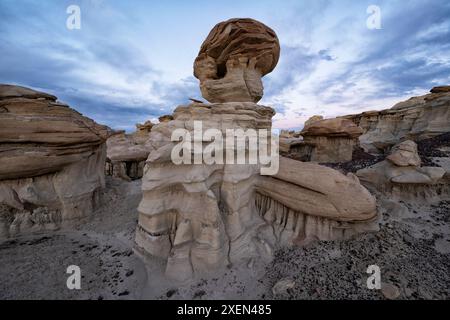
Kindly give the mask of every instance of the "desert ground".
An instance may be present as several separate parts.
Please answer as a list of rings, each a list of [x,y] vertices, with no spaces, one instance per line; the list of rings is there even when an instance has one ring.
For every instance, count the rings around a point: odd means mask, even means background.
[[[398,202],[379,196],[381,220],[380,232],[361,235],[349,240],[312,243],[304,247],[277,248],[274,261],[266,265],[257,262],[218,271],[214,274],[193,280],[186,284],[168,281],[164,276],[164,261],[145,256],[133,250],[134,232],[137,225],[137,206],[141,197],[139,180],[128,182],[108,177],[106,190],[102,195],[103,207],[75,230],[60,230],[56,232],[46,232],[2,242],[0,248],[0,299],[332,299],[387,299],[381,290],[369,290],[366,285],[367,267],[373,264],[379,265],[382,271],[382,282],[394,285],[401,299],[449,299],[450,276],[448,267],[450,263],[450,199],[433,201],[425,204],[419,202]],[[69,290],[66,285],[66,267],[73,264],[80,266],[82,275],[81,290]],[[295,283],[293,287],[274,295],[272,289],[277,282],[287,279]]]

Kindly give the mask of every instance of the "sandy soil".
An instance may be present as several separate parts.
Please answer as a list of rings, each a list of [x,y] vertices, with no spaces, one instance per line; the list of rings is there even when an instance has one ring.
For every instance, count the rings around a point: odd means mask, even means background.
[[[224,269],[206,277],[183,284],[168,281],[163,276],[164,265],[162,260],[144,256],[133,250],[133,240],[137,219],[136,209],[141,197],[140,181],[126,182],[108,179],[107,188],[102,195],[103,203],[102,209],[94,213],[93,217],[78,227],[49,233],[41,233],[0,243],[0,299],[273,299],[384,299],[381,290],[368,290],[366,284],[367,275],[366,270],[369,265],[376,264],[381,268],[382,281],[393,285],[399,290],[401,299],[450,299],[450,199],[431,202],[420,201],[408,203],[390,200],[378,194],[381,216],[381,229],[379,233],[361,235],[349,241],[314,243],[306,247],[277,249],[274,261],[267,265],[257,262]],[[69,290],[66,286],[66,268],[72,264],[80,266],[82,277],[81,290]],[[293,287],[282,294],[273,295],[272,288],[281,279],[289,279],[296,282]]]

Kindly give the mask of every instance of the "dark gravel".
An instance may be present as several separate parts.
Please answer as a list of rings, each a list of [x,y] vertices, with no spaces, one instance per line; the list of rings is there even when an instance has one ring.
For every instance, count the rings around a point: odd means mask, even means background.
[[[359,170],[373,165],[385,159],[385,155],[377,156],[364,152],[362,148],[357,147],[353,152],[352,160],[347,162],[341,163],[322,163],[320,164],[346,173],[350,172],[354,173]]]

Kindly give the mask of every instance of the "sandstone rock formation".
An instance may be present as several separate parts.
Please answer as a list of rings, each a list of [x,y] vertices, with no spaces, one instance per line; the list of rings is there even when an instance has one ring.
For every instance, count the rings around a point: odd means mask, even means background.
[[[450,95],[449,86],[432,88],[430,94],[413,98],[397,104],[390,109],[379,111],[374,111],[364,112],[361,114],[346,116],[342,118],[350,119],[363,129],[364,133],[359,139],[361,147],[367,152],[374,153],[383,153],[387,151],[394,145],[401,141],[408,140],[418,141],[436,136],[450,131]]]
[[[362,129],[349,120],[340,118],[328,119],[323,120],[320,116],[313,116],[305,122],[305,125],[300,134],[303,138],[303,142],[300,144],[294,141],[295,145],[290,147],[290,151],[291,155],[303,161],[309,161],[325,163],[331,163],[344,162],[352,160],[353,149],[357,144],[357,137],[362,134]]]
[[[268,73],[275,67],[279,52],[278,40],[271,29],[251,19],[231,19],[216,26],[205,41],[195,62],[195,75],[200,78],[203,95],[207,100],[219,102],[210,104],[196,102],[175,108],[172,119],[158,124],[152,128],[147,144],[151,149],[147,159],[142,184],[143,197],[138,209],[139,217],[135,240],[138,248],[152,255],[166,259],[166,275],[182,281],[232,264],[244,263],[248,264],[256,259],[272,260],[274,248],[279,245],[300,245],[316,240],[330,240],[347,238],[357,233],[377,229],[375,200],[354,175],[345,175],[327,167],[278,157],[277,137],[270,134],[274,109],[254,103],[263,95],[259,85],[261,75]],[[357,129],[347,120],[330,121],[331,132],[326,130],[327,135],[349,136],[353,138]],[[263,176],[267,165],[263,160],[268,150],[272,160],[280,169]],[[247,161],[237,164],[236,159],[242,151]],[[253,141],[248,133],[257,129],[259,134]],[[259,154],[259,161],[251,162],[250,154]],[[247,75],[250,71],[254,76],[249,83]],[[182,158],[184,162],[174,160],[174,155]],[[211,157],[203,158],[207,149]],[[196,133],[200,122],[201,134]],[[270,140],[269,147],[262,142]],[[267,147],[265,153],[260,145]],[[197,163],[191,161],[200,158]]]
[[[403,142],[396,145],[392,148],[391,153],[387,158],[390,161],[397,166],[420,166],[421,162],[416,143],[410,140],[407,140]]]
[[[420,167],[421,160],[417,152],[417,146],[413,141],[407,140],[393,147],[390,155],[384,160],[370,167],[358,171],[356,174],[363,183],[378,190],[389,192],[398,192],[399,187],[411,185],[436,185],[440,183],[445,183],[442,179],[446,173],[445,169],[438,167],[430,167],[428,166]]]
[[[147,121],[143,124],[136,124],[136,130],[135,135],[139,137],[142,137],[146,139],[148,138],[148,134],[149,134],[154,124],[150,121]]]
[[[149,120],[143,124],[136,124],[136,132],[127,135],[124,131],[115,132],[107,141],[107,151],[106,174],[126,180],[133,180],[142,178],[143,174],[143,169],[150,150],[146,143],[153,125]]]
[[[342,137],[355,138],[359,137],[362,133],[362,129],[358,127],[355,123],[346,119],[336,118],[331,119],[319,120],[311,122],[304,127],[300,134],[305,137],[308,136],[317,136],[338,137]]]
[[[247,129],[271,129],[272,108],[249,103],[234,102],[215,104],[194,104],[178,107],[173,114],[174,120],[154,125],[149,138],[153,148],[147,160],[142,184],[143,198],[139,206],[139,224],[136,234],[136,244],[147,253],[167,259],[166,274],[180,280],[190,279],[194,275],[251,259],[271,259],[273,248],[278,245],[303,244],[316,239],[324,240],[343,239],[360,232],[377,229],[374,221],[376,217],[375,200],[353,175],[345,176],[334,170],[319,165],[281,158],[279,173],[272,177],[260,175],[260,165],[239,164],[185,164],[175,165],[171,160],[171,153],[175,144],[171,139],[171,133],[177,128],[186,128],[192,132],[195,120],[202,121],[203,129],[218,128],[225,134],[226,129],[234,128]]]
[[[49,228],[58,228],[62,223],[86,216],[91,213],[96,205],[97,192],[104,184],[104,166],[106,154],[105,142],[110,131],[107,127],[99,125],[64,104],[58,102],[54,96],[18,86],[0,85],[0,237],[6,237],[25,232]]]
[[[299,132],[295,132],[294,130],[289,131],[287,130],[281,130],[279,140],[279,148],[280,154],[285,155],[298,152],[296,147],[300,147],[303,143],[303,138],[300,134]]]
[[[432,93],[449,93],[450,91],[450,86],[438,86],[433,88],[429,91]]]
[[[223,102],[257,102],[263,97],[263,86],[261,78],[272,71],[278,62],[280,51],[279,41],[274,31],[260,22],[252,19],[232,19],[216,24],[203,43],[194,64],[194,74],[200,81],[200,87],[203,97],[210,102],[214,103]]]
[[[313,123],[321,120],[324,120],[323,116],[319,115],[316,115],[312,116],[308,119],[306,121],[305,120],[304,127],[307,127]]]
[[[164,115],[162,116],[161,116],[158,118],[159,122],[166,122],[172,120],[173,120],[173,119],[172,115]]]

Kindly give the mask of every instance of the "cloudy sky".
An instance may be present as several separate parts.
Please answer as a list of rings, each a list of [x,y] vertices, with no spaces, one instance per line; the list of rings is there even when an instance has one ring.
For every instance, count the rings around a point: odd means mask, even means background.
[[[187,103],[189,97],[200,98],[197,79],[192,76],[192,65],[201,44],[212,27],[218,22],[234,17],[250,17],[261,21],[276,30],[281,44],[281,56],[277,68],[264,78],[265,94],[260,103],[274,107],[277,112],[274,123],[274,128],[300,128],[306,119],[317,113],[327,117],[389,107],[411,96],[424,94],[435,85],[450,84],[450,0],[408,1],[314,0],[308,1],[244,0],[234,1],[190,0],[170,1],[58,0],[50,1],[0,0],[0,83],[19,84],[54,94],[85,115],[116,129],[134,130],[135,124],[169,113],[178,105]],[[78,5],[81,10],[81,30],[68,30],[66,8],[71,5]],[[381,8],[381,29],[368,29],[366,21],[372,14],[366,10],[371,4]]]

